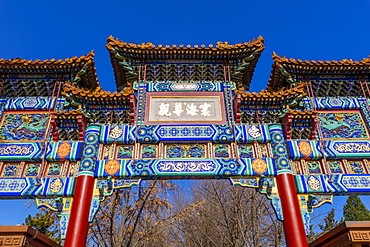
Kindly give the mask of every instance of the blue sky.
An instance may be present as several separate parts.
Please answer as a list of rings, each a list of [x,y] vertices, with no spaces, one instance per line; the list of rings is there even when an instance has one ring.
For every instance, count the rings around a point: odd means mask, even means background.
[[[151,42],[157,45],[188,44],[214,44],[218,41],[227,41],[232,44],[249,41],[261,35],[265,40],[265,49],[257,66],[251,86],[251,91],[259,91],[266,86],[270,75],[272,60],[271,55],[274,50],[279,55],[307,60],[339,60],[346,59],[361,60],[370,54],[370,0],[345,1],[341,0],[283,1],[268,0],[252,1],[247,0],[241,1],[232,0],[226,1],[215,0],[211,1],[199,0],[178,1],[174,0],[142,1],[103,1],[99,0],[53,1],[0,0],[0,58],[49,59],[53,58],[60,59],[84,55],[92,50],[96,52],[95,61],[99,80],[104,90],[115,91],[113,73],[106,47],[106,38],[111,35],[127,42],[142,43]],[[14,202],[0,201],[0,224],[21,224],[30,211],[22,214],[25,209],[23,201]]]

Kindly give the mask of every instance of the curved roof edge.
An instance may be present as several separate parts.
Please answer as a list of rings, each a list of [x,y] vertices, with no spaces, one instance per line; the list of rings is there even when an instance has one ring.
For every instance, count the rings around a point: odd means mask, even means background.
[[[275,91],[282,87],[287,87],[290,83],[295,83],[295,79],[294,75],[304,75],[308,76],[311,74],[334,75],[340,75],[353,74],[353,72],[357,72],[356,75],[362,74],[366,74],[370,73],[370,58],[365,58],[360,61],[355,61],[351,59],[335,60],[304,60],[300,59],[288,58],[284,56],[280,56],[273,52],[272,57],[274,62],[272,66],[272,70],[270,76],[269,82],[267,86],[267,90],[271,91]]]
[[[99,84],[96,73],[96,69],[94,66],[94,51],[92,51],[87,54],[83,56],[79,57],[75,56],[71,58],[61,59],[56,60],[55,58],[44,60],[37,59],[35,60],[28,60],[19,58],[9,59],[0,59],[0,74],[3,79],[14,74],[22,74],[26,75],[35,74],[57,74],[61,75],[66,74],[74,74],[74,82],[80,86],[87,88],[94,88],[100,85]]]

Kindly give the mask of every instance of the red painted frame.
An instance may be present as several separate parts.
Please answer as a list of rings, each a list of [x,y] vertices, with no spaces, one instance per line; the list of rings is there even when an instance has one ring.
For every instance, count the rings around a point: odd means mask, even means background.
[[[189,91],[185,92],[146,92],[146,104],[145,117],[144,121],[146,125],[184,125],[201,124],[226,125],[226,113],[225,109],[224,96],[222,92],[198,92]],[[175,97],[179,96],[184,97],[188,96],[189,97],[207,97],[214,96],[220,97],[221,119],[220,121],[213,120],[209,121],[205,120],[191,121],[193,120],[175,121],[149,121],[150,107],[150,97],[159,97]]]

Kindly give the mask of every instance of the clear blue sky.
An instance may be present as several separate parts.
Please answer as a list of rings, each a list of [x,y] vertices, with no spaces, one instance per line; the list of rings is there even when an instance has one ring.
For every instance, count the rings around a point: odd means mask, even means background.
[[[157,44],[192,44],[214,44],[218,41],[227,41],[231,44],[248,41],[261,35],[265,40],[265,49],[257,66],[251,87],[251,91],[259,91],[265,87],[269,79],[272,62],[271,54],[274,50],[279,55],[284,55],[298,59],[319,60],[337,60],[346,59],[361,60],[370,54],[370,0],[345,1],[341,0],[283,1],[270,0],[240,1],[233,0],[225,1],[216,0],[210,1],[195,0],[181,1],[176,0],[138,1],[108,1],[94,0],[34,1],[0,0],[0,58],[49,59],[53,58],[60,59],[84,55],[94,49],[96,54],[95,61],[99,80],[104,90],[116,91],[108,53],[105,47],[107,37],[111,35],[124,41],[137,43],[150,42]],[[22,202],[11,204],[6,201],[0,201],[0,224],[20,224],[31,210],[21,214],[25,209]]]

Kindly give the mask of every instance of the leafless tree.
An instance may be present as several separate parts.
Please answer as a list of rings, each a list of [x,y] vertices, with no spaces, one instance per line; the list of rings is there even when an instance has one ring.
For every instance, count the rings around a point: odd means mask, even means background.
[[[110,247],[133,246],[165,246],[165,233],[163,226],[168,216],[167,210],[171,210],[171,205],[168,200],[168,196],[169,191],[174,189],[174,185],[169,181],[158,181],[144,182],[144,186],[140,189],[134,188],[123,189],[115,191],[112,195],[102,202],[101,207],[90,227],[88,243],[92,246]]]
[[[172,236],[173,241],[171,246],[251,246],[255,247],[260,246],[281,246],[284,244],[283,229],[282,223],[278,221],[272,208],[270,202],[265,196],[258,193],[252,189],[231,186],[226,180],[206,180],[195,183],[192,189],[191,209],[185,205],[189,205],[189,201],[185,201],[176,203],[178,210],[183,212],[187,208],[189,212],[185,213],[174,225],[172,229]]]
[[[252,189],[231,186],[226,180],[203,180],[195,182],[192,189],[175,190],[172,182],[162,181],[153,181],[139,193],[137,189],[126,189],[117,191],[103,202],[100,210],[90,228],[89,243],[93,246],[172,246],[237,246],[283,246],[283,231],[282,224],[277,220],[269,201],[264,195],[260,195]]]

